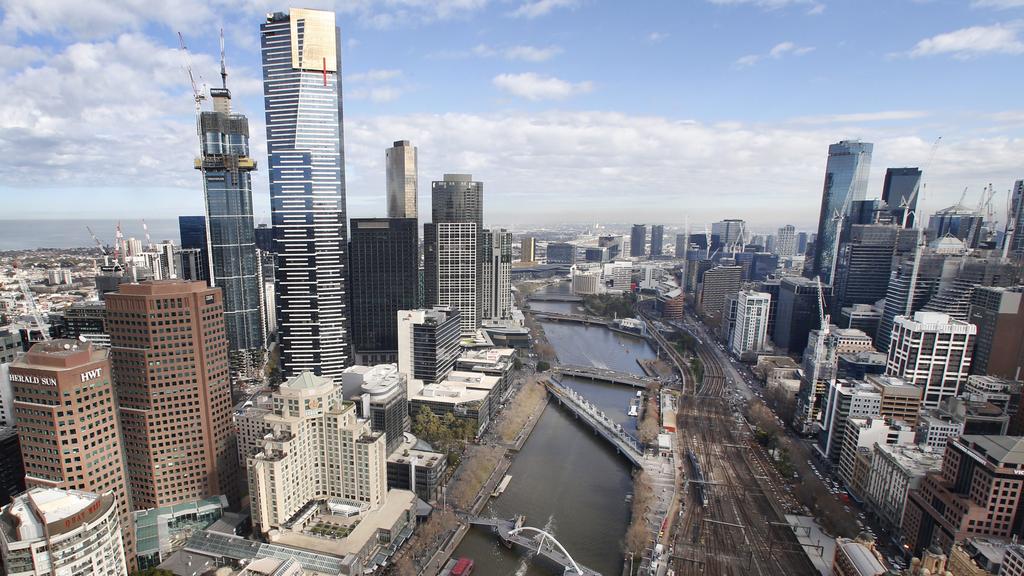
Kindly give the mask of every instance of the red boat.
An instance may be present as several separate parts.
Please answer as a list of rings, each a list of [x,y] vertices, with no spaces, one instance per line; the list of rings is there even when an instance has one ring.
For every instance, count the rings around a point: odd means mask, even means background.
[[[468,558],[459,558],[451,572],[451,576],[468,576],[472,573],[474,566],[473,560]]]

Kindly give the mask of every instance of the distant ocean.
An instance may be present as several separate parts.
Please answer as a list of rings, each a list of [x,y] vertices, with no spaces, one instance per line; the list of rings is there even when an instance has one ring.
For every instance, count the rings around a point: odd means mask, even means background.
[[[106,245],[112,245],[118,220],[88,219],[55,219],[53,220],[0,220],[0,251],[42,248],[62,248],[91,247],[95,245],[86,227],[91,227],[99,239]],[[171,240],[176,244],[180,244],[177,219],[147,219],[146,223],[152,240],[157,243],[164,240]],[[121,229],[125,238],[134,237],[140,239],[145,239],[141,220],[121,220]]]

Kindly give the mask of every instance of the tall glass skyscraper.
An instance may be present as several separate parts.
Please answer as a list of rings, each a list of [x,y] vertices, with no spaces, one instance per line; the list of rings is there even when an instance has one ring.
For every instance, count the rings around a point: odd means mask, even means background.
[[[884,179],[882,195],[882,200],[887,203],[897,223],[903,223],[905,228],[913,228],[916,217],[916,207],[919,194],[915,195],[920,183],[922,172],[919,168],[913,167],[905,168],[888,168]]]
[[[833,264],[835,258],[838,221],[837,214],[848,213],[851,202],[865,199],[873,144],[856,141],[841,141],[830,146],[824,182],[814,262],[810,269],[811,277],[820,276],[825,283],[831,283]]]
[[[484,288],[481,260],[483,253],[481,238],[483,218],[482,204],[483,182],[473,181],[471,174],[445,174],[443,181],[432,181],[432,222],[424,225],[424,272],[425,298],[427,307],[450,306],[459,309],[463,334],[472,335],[480,324],[481,310],[481,292]]]
[[[232,374],[247,378],[261,377],[264,344],[258,264],[256,251],[251,189],[251,173],[256,167],[249,150],[249,126],[246,116],[231,112],[231,96],[225,82],[223,87],[210,90],[215,110],[201,112],[198,129],[203,153],[194,166],[202,171],[205,189],[208,229],[208,250],[210,261],[210,285],[221,288],[223,293],[225,326],[230,352],[229,357]]]
[[[417,218],[418,171],[417,166],[417,148],[411,145],[408,140],[394,141],[394,146],[386,150],[387,213],[389,218]]]
[[[274,250],[278,258],[275,272],[277,320],[280,346],[282,375],[287,378],[308,370],[320,375],[339,376],[350,362],[348,327],[347,250],[340,36],[333,12],[293,8],[287,13],[272,13],[261,27],[262,60]]]

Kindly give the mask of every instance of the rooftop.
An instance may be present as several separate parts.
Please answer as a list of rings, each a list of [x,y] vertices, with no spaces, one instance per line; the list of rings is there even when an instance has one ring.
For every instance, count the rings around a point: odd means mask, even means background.
[[[990,461],[998,465],[1024,465],[1024,437],[989,435],[966,435],[961,437],[961,441],[972,449],[981,453]]]

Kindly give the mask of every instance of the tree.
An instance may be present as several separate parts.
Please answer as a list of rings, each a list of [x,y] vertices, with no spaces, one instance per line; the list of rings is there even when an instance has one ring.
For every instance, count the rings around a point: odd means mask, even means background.
[[[537,372],[544,372],[550,369],[550,363],[544,360],[538,360],[536,367]]]

